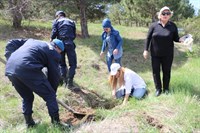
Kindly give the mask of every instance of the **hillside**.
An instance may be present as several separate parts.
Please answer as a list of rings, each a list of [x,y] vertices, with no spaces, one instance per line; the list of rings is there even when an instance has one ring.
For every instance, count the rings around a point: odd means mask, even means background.
[[[68,131],[71,132],[90,132],[88,133],[99,132],[105,133],[110,132],[152,132],[193,132],[195,133],[200,132],[200,81],[199,71],[200,69],[200,61],[198,57],[193,57],[182,44],[176,44],[175,49],[174,61],[172,69],[171,87],[170,85],[171,92],[168,96],[163,94],[159,97],[154,96],[155,91],[152,77],[150,59],[144,60],[142,56],[144,39],[145,39],[148,28],[137,27],[113,26],[120,31],[120,33],[124,40],[124,55],[122,61],[123,66],[127,67],[135,71],[144,79],[148,86],[149,94],[145,99],[139,100],[132,98],[125,107],[119,105],[123,102],[120,100],[113,100],[111,96],[111,90],[108,84],[108,74],[105,59],[100,59],[99,55],[101,47],[101,35],[102,29],[100,24],[95,24],[91,23],[88,27],[89,27],[90,38],[84,40],[78,37],[75,42],[78,61],[78,67],[76,72],[75,81],[77,88],[82,89],[73,92],[63,86],[59,86],[57,96],[60,99],[75,109],[75,110],[92,113],[91,117],[80,118],[76,118],[61,106],[59,106],[62,120],[74,124],[73,128]],[[10,24],[0,20],[0,30],[2,31],[0,35],[0,109],[0,132],[28,132],[32,133],[41,132],[63,132],[61,129],[51,126],[45,103],[41,98],[35,95],[34,108],[34,112],[33,117],[40,120],[41,124],[37,127],[26,131],[22,114],[21,113],[21,99],[8,80],[4,75],[4,70],[5,66],[3,62],[4,58],[4,51],[6,43],[9,39],[22,37],[29,38],[34,38],[48,41],[51,29],[50,22],[24,22],[24,28],[19,30],[15,30],[11,28]],[[77,24],[78,34],[80,31],[80,26]]]

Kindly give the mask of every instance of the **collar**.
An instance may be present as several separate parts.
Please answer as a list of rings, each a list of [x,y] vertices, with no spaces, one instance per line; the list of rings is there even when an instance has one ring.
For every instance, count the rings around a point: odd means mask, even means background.
[[[165,26],[170,25],[172,24],[170,23],[172,22],[168,21]],[[158,24],[162,25],[161,24],[161,21],[159,19]]]

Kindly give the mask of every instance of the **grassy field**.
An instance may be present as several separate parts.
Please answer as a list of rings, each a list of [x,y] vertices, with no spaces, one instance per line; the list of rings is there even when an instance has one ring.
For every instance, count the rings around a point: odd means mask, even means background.
[[[189,53],[185,47],[180,44],[176,44],[174,61],[172,69],[172,75],[170,88],[172,92],[168,95],[162,95],[158,97],[154,96],[155,89],[154,87],[151,70],[150,59],[144,60],[142,56],[144,40],[149,29],[145,28],[118,26],[113,26],[120,31],[120,33],[124,40],[124,54],[122,60],[122,64],[138,73],[146,82],[149,90],[149,95],[143,100],[130,99],[128,104],[125,107],[117,106],[111,109],[107,109],[100,107],[95,108],[96,121],[81,125],[81,126],[72,128],[69,132],[85,133],[98,132],[106,133],[109,132],[140,132],[144,133],[149,132],[153,133],[160,132],[200,132],[200,78],[199,74],[200,66],[199,56],[192,56],[193,54]],[[100,24],[90,24],[89,26],[90,39],[84,39],[79,38],[75,39],[78,62],[78,67],[75,78],[75,82],[78,86],[91,91],[94,91],[104,99],[111,101],[111,90],[108,85],[108,74],[105,59],[100,59],[99,55],[101,47],[101,37],[102,29]],[[41,120],[41,124],[34,129],[26,130],[23,117],[21,113],[21,99],[4,74],[5,65],[0,61],[0,132],[11,133],[28,132],[33,133],[54,132],[63,132],[61,129],[53,127],[50,123],[50,119],[48,115],[45,103],[41,98],[35,95],[34,108],[34,112],[33,117],[37,119]],[[24,22],[24,28],[19,30],[12,29],[9,22],[0,20],[0,57],[5,60],[4,55],[5,44],[9,39],[22,37],[39,39],[48,41],[49,39],[51,28],[51,22]],[[60,86],[57,94],[60,99],[70,102],[75,100],[70,91],[62,86]],[[60,106],[60,115],[66,111]],[[80,33],[80,26],[77,24],[78,33]],[[122,101],[118,99],[117,103],[120,104]],[[94,67],[98,65],[98,69]]]

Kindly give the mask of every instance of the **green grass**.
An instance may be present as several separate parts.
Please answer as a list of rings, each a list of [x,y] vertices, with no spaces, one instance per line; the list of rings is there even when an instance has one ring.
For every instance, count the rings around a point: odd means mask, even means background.
[[[138,73],[146,82],[149,90],[149,95],[143,100],[130,99],[128,104],[123,107],[118,106],[112,109],[96,108],[96,117],[97,121],[75,129],[81,132],[85,132],[102,130],[102,126],[108,127],[117,124],[118,120],[123,121],[123,117],[126,122],[123,122],[117,131],[127,126],[129,121],[133,121],[133,125],[136,125],[138,132],[145,132],[156,133],[163,132],[200,132],[200,126],[200,77],[199,75],[200,65],[199,55],[195,53],[188,53],[187,51],[183,50],[181,44],[176,44],[174,61],[172,71],[170,89],[173,91],[168,95],[163,94],[159,97],[154,97],[154,87],[151,70],[150,59],[144,60],[142,56],[143,50],[143,45],[148,29],[139,27],[128,27],[113,25],[118,30],[119,30],[124,42],[124,54],[122,60],[122,64]],[[90,23],[88,26],[90,35],[90,39],[84,39],[78,38],[75,40],[78,63],[78,68],[75,77],[75,82],[77,85],[86,89],[95,91],[104,98],[111,100],[111,90],[108,84],[108,74],[105,59],[100,59],[99,55],[101,48],[101,38],[102,28],[100,24],[96,24]],[[54,132],[58,133],[63,132],[58,128],[52,127],[45,103],[41,98],[35,95],[34,108],[34,118],[41,120],[42,123],[36,128],[26,131],[23,117],[21,113],[21,99],[9,81],[4,75],[5,66],[0,61],[0,132],[6,133],[15,132],[27,132],[31,133]],[[48,41],[51,29],[51,22],[23,22],[25,30],[21,29],[21,34],[15,34],[15,29],[11,28],[10,24],[0,19],[0,30],[4,32],[0,34],[0,57],[4,59],[4,52],[6,41],[12,38],[23,37],[31,37]],[[70,101],[75,100],[69,96],[71,96],[71,92],[63,87],[59,87],[57,95],[61,99]],[[64,113],[64,109],[60,106],[60,114]],[[77,24],[78,33],[80,33],[80,25]],[[118,99],[117,103],[120,104],[122,101]],[[99,70],[98,70],[93,66],[99,66]],[[130,131],[134,132],[134,131],[130,126]],[[71,132],[75,132],[73,128]]]

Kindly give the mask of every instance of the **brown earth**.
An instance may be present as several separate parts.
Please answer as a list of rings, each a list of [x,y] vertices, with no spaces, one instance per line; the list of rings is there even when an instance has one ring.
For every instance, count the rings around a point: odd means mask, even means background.
[[[71,98],[64,101],[64,103],[68,105],[74,110],[78,113],[84,114],[86,115],[81,115],[74,113],[74,114],[66,109],[64,113],[62,114],[61,115],[61,120],[71,125],[75,126],[80,125],[84,123],[89,123],[87,122],[95,121],[95,109],[97,108],[101,108],[110,109],[116,106],[117,104],[117,102],[109,99],[106,99],[96,93],[96,92],[84,89],[83,87],[80,88],[79,87],[73,88],[70,95],[67,96]]]

